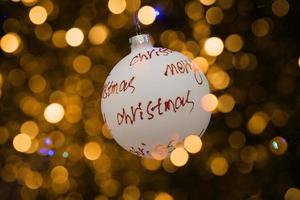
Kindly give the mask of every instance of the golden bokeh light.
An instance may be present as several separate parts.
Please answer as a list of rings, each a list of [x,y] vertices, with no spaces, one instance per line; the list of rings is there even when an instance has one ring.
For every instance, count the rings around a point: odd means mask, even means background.
[[[65,36],[67,44],[68,44],[73,47],[77,47],[77,46],[81,45],[84,39],[84,35],[81,29],[77,28],[72,28],[67,31]]]
[[[32,8],[31,8],[29,13],[29,17],[32,23],[38,25],[42,24],[46,21],[47,17],[47,11],[44,7],[40,6],[36,6]]]
[[[102,133],[105,138],[109,139],[113,139],[113,137],[107,124],[108,123],[104,123],[102,127]]]
[[[126,6],[126,1],[124,0],[109,0],[108,3],[108,7],[110,11],[114,14],[120,14],[125,10]]]
[[[273,14],[277,16],[282,17],[288,14],[290,7],[289,2],[286,0],[275,0],[274,2],[273,0],[272,6],[272,10]]]
[[[2,144],[6,143],[7,140],[9,136],[9,132],[8,129],[2,126],[0,126],[0,144]]]
[[[241,160],[245,163],[254,163],[252,162],[256,161],[257,157],[257,151],[255,147],[250,145],[243,147],[240,152],[240,156]]]
[[[225,48],[229,51],[233,52],[237,52],[241,50],[243,46],[243,40],[241,36],[237,34],[232,34],[228,36],[225,40]]]
[[[269,32],[270,26],[267,20],[265,19],[257,19],[257,20],[253,22],[251,27],[252,29],[253,34],[258,37],[262,37],[267,35]]]
[[[51,39],[52,33],[53,33],[52,28],[49,24],[45,23],[44,23],[41,25],[36,26],[34,31],[37,38],[42,41],[49,41],[47,40]]]
[[[28,85],[29,83],[29,88],[30,88],[32,92],[37,93],[43,92],[45,89],[47,84],[45,78],[43,76],[39,75],[36,75],[32,76],[29,80]]]
[[[82,111],[80,106],[75,104],[70,104],[66,106],[65,113],[65,117],[66,121],[72,124],[74,124],[80,121],[82,116]]]
[[[44,116],[46,120],[50,123],[57,123],[63,119],[64,115],[64,109],[62,105],[58,103],[53,103],[49,105],[48,105],[44,111]]]
[[[161,166],[161,161],[159,160],[152,159],[146,158],[142,158],[142,161],[141,161],[144,168],[151,171],[155,171],[158,170]]]
[[[288,143],[287,142],[283,137],[277,136],[273,138],[272,139],[269,144],[270,151],[274,154],[277,155],[281,155],[285,153],[288,147]]]
[[[213,174],[218,176],[222,176],[225,175],[228,170],[229,166],[227,160],[223,157],[219,156],[214,158],[213,158],[212,162],[211,160],[210,168]]]
[[[141,23],[145,25],[149,25],[153,23],[154,22],[156,17],[156,13],[154,8],[150,6],[143,6],[143,7],[139,9],[138,14],[138,18]]]
[[[244,134],[242,132],[238,131],[235,131],[231,133],[228,139],[228,141],[231,147],[235,149],[238,149],[244,146],[246,142],[246,138]]]
[[[208,23],[212,25],[216,25],[220,23],[223,19],[224,15],[222,9],[218,7],[212,7],[208,9],[206,13],[206,19]]]
[[[221,90],[227,88],[230,82],[230,78],[227,72],[226,72],[222,70],[209,70],[207,74],[207,78],[212,87],[213,88],[217,90]]]
[[[140,8],[141,4],[141,0],[129,0],[131,1],[126,1],[126,10],[129,12],[133,13],[135,12]]]
[[[67,169],[63,166],[58,166],[54,167],[51,171],[50,175],[53,182],[57,184],[61,184],[65,183],[68,179],[69,174]]]
[[[187,152],[184,148],[179,147],[175,149],[171,152],[170,158],[171,162],[176,166],[179,167],[183,166],[187,163],[189,156]]]
[[[178,167],[177,167],[171,162],[170,157],[165,158],[162,162],[162,165],[164,170],[169,173],[175,173],[177,171]]]
[[[99,158],[101,154],[102,150],[100,146],[97,142],[90,142],[86,144],[85,145],[83,151],[85,157],[89,160],[95,160]]]
[[[218,101],[217,97],[213,94],[207,94],[203,96],[201,100],[201,106],[205,111],[210,112],[214,111],[217,107],[218,105]]]
[[[224,94],[218,97],[218,107],[217,105],[218,110],[224,113],[227,113],[232,111],[234,107],[235,103],[235,101],[232,95],[228,94]]]
[[[298,188],[292,187],[293,188],[289,188],[286,192],[284,196],[284,200],[296,200],[300,199],[300,190]]]
[[[88,56],[82,55],[80,55],[76,57],[73,62],[73,66],[76,72],[77,72],[81,74],[87,73],[90,69],[92,64],[90,58]]]
[[[185,9],[185,11],[186,13],[189,18],[195,21],[200,20],[202,17],[203,19],[204,11],[205,11],[203,6],[197,1],[190,1],[190,2],[186,4]]]
[[[12,32],[5,34],[0,40],[0,46],[3,51],[7,53],[13,53],[17,51],[21,44],[21,40],[18,34]]]
[[[55,31],[52,36],[52,42],[55,47],[60,48],[64,48],[68,46],[66,39],[66,31],[62,30],[57,30],[59,31]]]
[[[200,0],[201,3],[206,6],[209,6],[215,3],[216,0]]]
[[[25,177],[25,183],[28,188],[33,189],[37,189],[41,187],[43,182],[43,178],[41,174],[37,172],[29,172]]]
[[[24,5],[29,7],[30,6],[36,5],[35,4],[39,1],[37,0],[19,0],[22,1],[22,2]]]
[[[109,34],[109,29],[103,24],[96,24],[96,25],[92,27],[89,31],[88,36],[88,38],[91,44],[95,45],[99,45],[103,43],[107,38]]]
[[[203,73],[206,73],[209,67],[209,65],[207,59],[203,57],[197,57],[193,59],[193,61],[200,69]]]
[[[10,71],[8,75],[8,82],[12,85],[16,87],[22,86],[25,81],[26,77],[26,76],[23,70],[19,69],[14,69]]]
[[[186,137],[184,141],[184,148],[190,153],[197,153],[201,150],[202,144],[202,142],[199,136],[195,135],[191,135],[187,137]]]
[[[39,131],[39,128],[37,123],[33,121],[28,121],[24,122],[21,126],[20,131],[21,133],[25,133],[27,135],[31,137],[29,138],[34,138],[38,135]]]
[[[140,199],[141,193],[138,187],[134,185],[130,185],[126,187],[123,192],[122,197],[125,199],[123,200],[127,200]]]
[[[174,199],[169,193],[163,192],[159,192],[161,193],[158,193],[154,200],[174,200]]]
[[[269,119],[268,115],[264,112],[261,111],[254,113],[252,117],[249,120],[247,124],[247,127],[250,133],[257,135],[262,133],[266,127],[268,123]]]
[[[17,135],[16,135],[13,140],[13,145],[16,150],[20,152],[24,152],[28,151],[31,146],[31,140],[30,136],[26,135],[28,134],[22,133]]]
[[[235,0],[218,0],[217,2],[220,7],[224,10],[230,9],[234,4],[235,2]]]
[[[204,49],[207,54],[211,56],[217,56],[221,54],[224,48],[224,46],[223,42],[220,38],[216,37],[211,37],[206,40],[204,45]]]

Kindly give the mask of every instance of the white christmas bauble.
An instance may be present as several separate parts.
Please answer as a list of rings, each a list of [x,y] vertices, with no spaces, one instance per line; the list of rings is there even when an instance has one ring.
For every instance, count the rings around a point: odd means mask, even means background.
[[[121,60],[112,70],[106,80],[102,94],[101,107],[103,117],[113,136],[117,143],[130,152],[140,156],[161,159],[168,155],[175,147],[175,145],[186,137],[192,134],[202,135],[206,129],[210,119],[211,113],[204,110],[201,106],[201,100],[203,96],[209,93],[209,88],[208,83],[204,75],[196,65],[191,60],[181,53],[165,48],[157,48],[152,46],[149,40],[149,35],[138,35],[130,38],[131,46],[131,53]]]

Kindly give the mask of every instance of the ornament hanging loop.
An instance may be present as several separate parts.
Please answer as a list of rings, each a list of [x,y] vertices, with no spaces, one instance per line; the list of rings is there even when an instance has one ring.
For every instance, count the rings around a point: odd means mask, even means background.
[[[141,35],[141,27],[140,23],[138,19],[138,14],[136,13],[134,18],[134,22],[136,30],[136,34],[139,35]]]

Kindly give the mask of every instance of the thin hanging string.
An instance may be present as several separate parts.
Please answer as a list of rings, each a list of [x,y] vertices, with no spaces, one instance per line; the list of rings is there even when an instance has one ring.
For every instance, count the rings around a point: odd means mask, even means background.
[[[141,35],[141,30],[140,21],[139,23],[137,12],[134,17],[134,22],[136,29],[136,33],[137,35]]]

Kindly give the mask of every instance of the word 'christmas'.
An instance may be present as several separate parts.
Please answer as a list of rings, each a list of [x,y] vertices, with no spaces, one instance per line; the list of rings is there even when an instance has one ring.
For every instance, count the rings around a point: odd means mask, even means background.
[[[137,106],[132,106],[130,107],[130,111],[126,111],[124,107],[121,112],[122,113],[117,113],[117,121],[119,125],[126,124],[133,124],[138,120],[145,120],[143,119],[152,120],[155,116],[160,115],[162,115],[168,112],[173,112],[175,113],[180,109],[187,106],[190,106],[190,112],[193,110],[194,106],[194,101],[190,100],[190,91],[189,89],[185,97],[179,97],[179,96],[174,99],[162,100],[162,98],[158,98],[155,102],[149,100],[147,104],[146,105],[141,102],[139,102]]]
[[[121,92],[126,92],[127,90],[131,90],[131,93],[133,93],[135,89],[135,85],[134,87],[133,82],[135,78],[134,76],[129,80],[123,80],[120,82],[118,82],[110,81],[105,84],[104,85],[102,96],[103,99],[105,99],[111,95],[114,94],[123,93]]]
[[[152,59],[153,57],[166,56],[173,52],[172,51],[172,50],[165,48],[154,48],[152,49],[147,51],[143,53],[139,53],[133,57],[130,63],[130,66],[134,66],[135,64],[143,62],[143,61]]]
[[[172,76],[176,74],[189,74],[190,72],[194,73],[194,77],[197,83],[197,84],[201,85],[203,84],[203,80],[199,68],[198,70],[198,66],[194,66],[194,64],[187,60],[181,60],[179,61],[171,64],[167,64],[164,74],[166,76]]]

